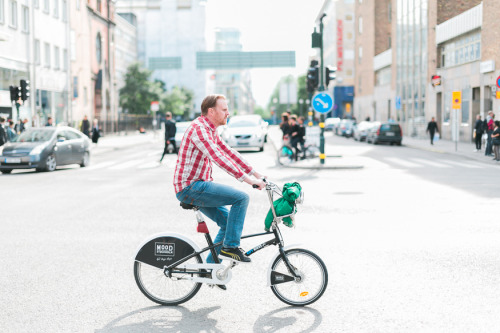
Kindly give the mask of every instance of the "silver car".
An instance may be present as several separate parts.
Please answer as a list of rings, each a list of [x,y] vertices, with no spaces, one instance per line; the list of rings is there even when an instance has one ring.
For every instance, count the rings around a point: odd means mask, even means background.
[[[242,149],[259,149],[259,151],[264,151],[264,145],[267,141],[268,127],[268,123],[262,119],[261,115],[237,115],[229,118],[229,122],[223,130],[221,136],[223,140],[231,146],[239,150]]]

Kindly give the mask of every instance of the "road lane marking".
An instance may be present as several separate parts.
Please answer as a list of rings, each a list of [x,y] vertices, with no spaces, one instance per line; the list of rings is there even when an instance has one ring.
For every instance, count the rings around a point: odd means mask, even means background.
[[[464,163],[452,161],[447,160],[442,162],[450,164],[460,167],[469,168],[484,168],[481,166],[468,163]]]
[[[416,164],[400,158],[384,158],[384,160],[386,160],[389,162],[400,165],[401,166],[411,168],[418,168],[422,167],[422,165]]]
[[[82,170],[93,170],[98,169],[105,168],[112,165],[118,163],[115,161],[107,161],[109,162],[104,162],[93,165],[92,164],[88,167],[87,167]]]
[[[418,158],[412,158],[411,160],[415,161],[422,164],[438,168],[449,168],[452,166],[439,163],[426,160]]]
[[[144,162],[143,160],[130,160],[132,161],[125,162],[114,166],[109,168],[109,170],[121,170],[133,167]]]

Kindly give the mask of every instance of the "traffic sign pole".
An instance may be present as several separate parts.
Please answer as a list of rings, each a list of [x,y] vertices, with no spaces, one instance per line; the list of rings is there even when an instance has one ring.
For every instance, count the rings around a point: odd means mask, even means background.
[[[320,49],[320,83],[319,90],[320,92],[324,91],[324,71],[323,48],[323,19],[327,14],[323,14],[320,19],[320,38],[321,42]],[[324,126],[325,116],[322,112],[319,125],[320,129],[320,163],[324,165],[326,154],[325,156],[324,141]]]

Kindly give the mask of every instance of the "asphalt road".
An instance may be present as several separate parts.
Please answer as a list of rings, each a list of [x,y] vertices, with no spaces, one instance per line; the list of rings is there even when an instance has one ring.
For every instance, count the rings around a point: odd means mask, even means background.
[[[193,299],[178,307],[157,306],[142,295],[135,283],[133,275],[133,258],[138,245],[150,235],[167,230],[190,235],[201,247],[205,238],[195,232],[196,224],[193,213],[179,208],[171,185],[175,158],[170,154],[160,166],[161,144],[152,142],[107,151],[93,157],[89,168],[65,167],[50,173],[19,171],[0,176],[0,184],[3,191],[0,237],[2,246],[0,284],[0,332],[364,332],[486,332],[499,331],[500,290],[499,225],[496,211],[499,203],[498,182],[499,166],[403,147],[370,145],[327,135],[327,153],[341,155],[340,159],[363,165],[364,169],[316,171],[280,168],[275,164],[273,147],[269,143],[264,152],[244,153],[250,163],[278,184],[298,180],[305,190],[306,202],[299,209],[296,228],[283,230],[286,244],[299,243],[321,256],[329,269],[329,286],[323,297],[311,306],[296,309],[280,302],[266,285],[266,272],[275,248],[269,247],[254,255],[252,264],[236,267],[226,292],[204,286]],[[214,169],[214,178],[220,182],[233,185],[249,193],[251,197],[244,233],[262,232],[269,204],[265,194],[236,181],[221,171]],[[241,245],[247,249],[256,245],[256,240],[244,240]],[[214,223],[208,223],[210,230],[217,231]]]

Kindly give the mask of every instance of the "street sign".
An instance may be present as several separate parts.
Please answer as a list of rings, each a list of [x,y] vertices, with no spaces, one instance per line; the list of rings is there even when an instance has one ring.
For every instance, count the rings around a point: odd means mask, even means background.
[[[401,109],[401,97],[397,96],[395,102],[396,109],[399,110]]]
[[[498,78],[497,76],[496,83],[497,87],[500,88],[500,75]]]
[[[453,91],[452,94],[452,109],[461,109],[461,91]]]
[[[159,111],[159,101],[152,101],[150,107],[151,111],[155,112]]]
[[[328,94],[324,92],[320,92],[313,97],[312,101],[312,105],[315,111],[322,113],[325,113],[331,110],[333,106],[333,98]]]

